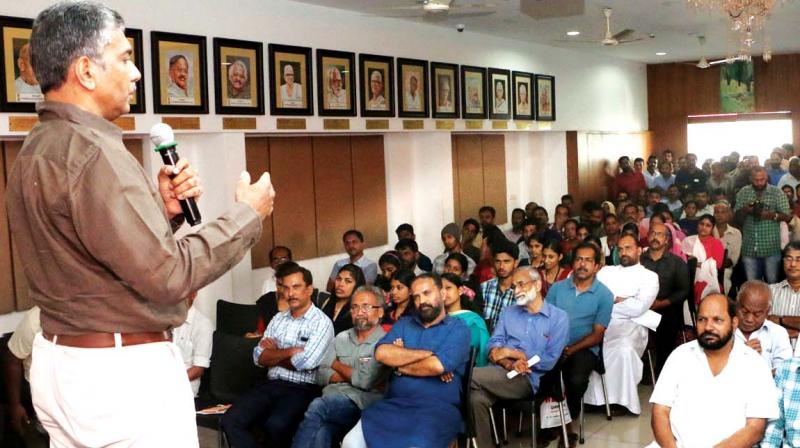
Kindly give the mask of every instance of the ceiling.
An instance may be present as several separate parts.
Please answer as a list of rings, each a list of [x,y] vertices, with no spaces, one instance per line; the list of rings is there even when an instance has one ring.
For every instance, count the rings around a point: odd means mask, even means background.
[[[516,40],[534,42],[553,46],[577,49],[645,63],[652,63],[697,60],[704,55],[710,59],[735,54],[738,45],[729,31],[726,19],[718,12],[697,11],[684,0],[453,0],[453,4],[466,6],[477,3],[493,3],[497,12],[490,15],[467,17],[449,17],[445,15],[414,17],[415,11],[393,8],[418,5],[418,0],[295,0],[301,2],[355,11],[371,16],[388,16],[450,28],[455,33],[457,24],[464,24],[467,32],[477,32]],[[780,2],[767,25],[767,38],[773,53],[800,52],[800,39],[796,36],[800,20],[800,0],[785,0],[781,6]],[[627,28],[636,30],[632,37],[646,39],[613,47],[604,47],[599,44],[563,42],[557,40],[601,40],[605,33],[605,21],[602,11],[604,7],[613,7],[612,34]],[[521,6],[548,17],[535,19],[520,12]],[[759,32],[753,54],[761,54],[764,37]],[[573,30],[581,31],[581,36],[569,38],[564,33]],[[706,44],[701,49],[697,38],[700,34],[706,37]],[[570,9],[579,13],[563,17],[556,16],[570,13]],[[662,57],[657,52],[667,52]]]

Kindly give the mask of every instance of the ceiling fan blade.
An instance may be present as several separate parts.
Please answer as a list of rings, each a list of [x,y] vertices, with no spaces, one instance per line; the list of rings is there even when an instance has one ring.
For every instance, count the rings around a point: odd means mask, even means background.
[[[733,62],[737,60],[736,58],[727,58],[725,59],[717,60],[713,61],[709,61],[708,64],[710,66],[726,63],[731,62]]]
[[[555,42],[574,43],[598,44],[600,42],[597,40],[587,40],[567,39],[556,39],[552,40]]]
[[[620,44],[629,43],[645,40],[645,38],[635,38],[637,39],[620,40],[618,41]]]
[[[612,36],[613,38],[618,40],[621,41],[625,40],[625,38],[629,36],[635,32],[635,30],[630,29],[626,29],[617,33]]]
[[[439,13],[433,14],[429,13],[422,16],[425,21],[433,22],[444,21],[449,19],[468,18],[486,16],[491,15],[496,13],[496,11],[477,11],[479,12],[462,13],[464,12],[454,13],[451,12],[447,13]]]

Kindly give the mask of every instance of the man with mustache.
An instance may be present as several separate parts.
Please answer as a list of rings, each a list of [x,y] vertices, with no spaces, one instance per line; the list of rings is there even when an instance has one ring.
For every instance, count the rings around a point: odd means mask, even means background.
[[[342,448],[379,447],[384,448],[445,447],[456,437],[462,426],[462,420],[459,408],[461,383],[469,359],[470,331],[461,319],[449,317],[445,310],[441,278],[435,274],[426,273],[418,276],[411,285],[411,293],[418,311],[416,315],[401,318],[378,344],[374,358],[394,370],[385,399],[378,401],[363,411],[360,422],[344,438]]]
[[[302,448],[330,448],[334,442],[339,443],[343,437],[357,422],[363,409],[383,396],[382,390],[375,389],[385,378],[386,368],[373,357],[375,345],[386,333],[378,324],[383,315],[383,293],[379,288],[372,286],[361,286],[354,292],[351,301],[352,328],[337,335],[334,342],[329,348],[317,374],[317,383],[324,386],[321,397],[315,399],[309,406],[293,440],[293,447]]]
[[[710,294],[703,299],[697,313],[697,327],[698,339],[682,345],[671,354],[662,371],[650,400],[653,405],[651,424],[656,440],[647,448],[700,447],[750,447],[761,441],[768,419],[778,418],[777,394],[770,370],[758,353],[733,337],[734,329],[739,325],[734,302],[722,294]]]
[[[620,265],[603,267],[597,274],[598,280],[608,287],[615,296],[610,323],[604,335],[604,360],[607,374],[606,379],[609,404],[621,405],[637,416],[641,411],[637,387],[642,378],[643,366],[641,359],[647,346],[648,336],[648,327],[656,329],[661,316],[649,310],[659,291],[659,281],[657,275],[640,264],[641,249],[636,238],[629,234],[623,234],[617,242]],[[585,402],[592,405],[601,405],[605,404],[601,379],[599,374],[593,373],[590,379],[588,392],[584,398]]]
[[[496,328],[488,343],[490,366],[477,368],[473,372],[471,402],[479,446],[492,446],[493,442],[489,432],[489,410],[497,400],[518,400],[532,397],[538,390],[541,376],[555,366],[567,341],[569,326],[568,315],[562,310],[545,302],[541,294],[542,280],[537,270],[531,267],[523,267],[515,270],[512,279],[515,303],[505,308],[501,314]],[[535,366],[528,367],[528,360],[537,354],[541,359]],[[521,374],[510,380],[506,376],[507,372],[514,370]]]
[[[193,93],[189,81],[189,64],[187,58],[183,55],[179,54],[169,58],[169,68],[168,72],[169,76],[167,91],[170,101],[177,100],[193,99]]]
[[[549,303],[565,311],[569,317],[570,325],[568,342],[562,353],[562,368],[568,406],[573,423],[579,419],[582,398],[587,388],[590,374],[597,362],[600,344],[610,321],[614,298],[612,292],[595,277],[600,267],[601,249],[590,242],[583,242],[575,248],[572,265],[573,269],[572,276],[551,286],[545,300]],[[568,425],[570,446],[577,445],[577,434],[572,431],[573,424]],[[547,385],[559,380],[558,375],[545,375]]]
[[[513,302],[514,298],[511,275],[518,264],[519,249],[516,244],[505,240],[498,242],[491,248],[493,256],[493,260],[496,277],[481,283],[481,292],[484,299],[484,316],[486,319],[490,330],[493,330],[496,325],[502,310]]]

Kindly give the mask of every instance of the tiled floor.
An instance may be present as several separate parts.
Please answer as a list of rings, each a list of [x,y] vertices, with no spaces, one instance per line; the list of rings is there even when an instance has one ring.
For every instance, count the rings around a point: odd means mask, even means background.
[[[583,447],[590,448],[613,448],[643,447],[653,441],[650,425],[650,407],[648,400],[652,392],[652,385],[639,385],[639,394],[643,413],[639,416],[632,416],[614,417],[612,421],[607,421],[604,413],[587,413],[585,433],[586,441]],[[508,415],[509,433],[509,442],[506,446],[510,448],[526,448],[530,446],[529,430],[529,424],[523,424],[523,433],[521,437],[516,437],[516,426],[518,421],[516,415]],[[217,435],[215,431],[199,427],[200,448],[217,448]],[[559,448],[558,442],[552,442],[548,448]],[[530,421],[526,418],[524,422]]]

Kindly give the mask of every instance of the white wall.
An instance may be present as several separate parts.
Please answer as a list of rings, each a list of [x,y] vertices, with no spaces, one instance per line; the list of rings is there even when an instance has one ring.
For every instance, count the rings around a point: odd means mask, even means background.
[[[281,0],[240,0],[233,2],[174,0],[170,2],[108,0],[125,18],[129,27],[144,29],[144,41],[147,114],[136,116],[136,133],[145,134],[161,117],[153,114],[149,32],[153,30],[208,35],[210,111],[214,110],[211,36],[262,41],[266,58],[268,42],[396,56],[550,74],[556,77],[557,122],[534,124],[533,131],[507,131],[506,135],[507,199],[508,212],[533,199],[551,211],[567,188],[565,130],[627,132],[644,130],[647,126],[645,65],[562,49],[383,18]],[[385,141],[389,243],[395,243],[394,228],[403,221],[414,224],[421,250],[432,257],[441,252],[440,229],[453,219],[451,147],[451,133],[434,130],[433,120],[426,120],[425,131],[402,131],[402,119],[392,119]],[[206,193],[199,205],[206,222],[224,211],[233,198],[236,179],[245,166],[243,132],[222,132],[222,117],[212,114],[201,116],[201,131],[178,132],[181,155],[201,171]],[[258,296],[265,272],[251,269],[249,255],[241,264],[201,292],[197,303],[203,312],[214,319],[214,300],[221,298],[247,303]],[[29,0],[0,3],[0,15],[33,17],[52,1]],[[323,288],[332,263],[343,254],[301,262],[314,273],[316,285]],[[257,118],[258,133],[277,133],[274,117],[266,116]],[[161,162],[147,145],[145,167],[154,173]],[[17,314],[0,317],[0,333],[12,330]],[[311,117],[308,121],[308,132],[322,132],[322,119]],[[0,137],[9,135],[7,114],[0,114]],[[364,132],[365,119],[352,119],[351,132]],[[367,255],[376,261],[386,247],[368,249]],[[456,120],[456,131],[464,131],[464,120]]]

